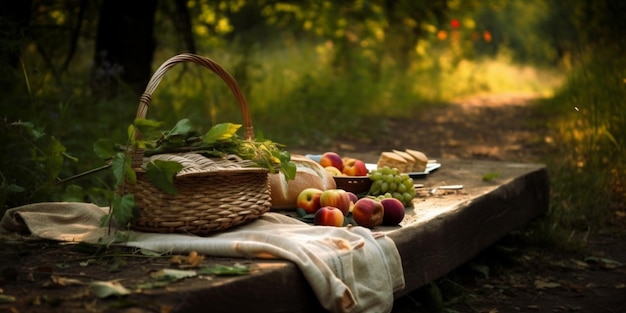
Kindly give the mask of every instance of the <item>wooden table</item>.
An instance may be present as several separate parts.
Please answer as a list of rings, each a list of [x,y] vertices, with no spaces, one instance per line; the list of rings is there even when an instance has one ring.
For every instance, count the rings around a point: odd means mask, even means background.
[[[406,284],[406,288],[394,296],[400,297],[439,278],[466,262],[499,239],[547,210],[549,189],[547,171],[543,165],[485,161],[459,160],[440,160],[441,168],[423,178],[415,179],[415,183],[424,184],[423,190],[414,201],[414,207],[408,209],[404,220],[400,226],[376,228],[386,232],[395,243],[401,255]],[[299,269],[292,262],[279,260],[245,260],[208,258],[207,263],[244,262],[255,270],[249,275],[230,277],[214,277],[210,279],[191,279],[160,289],[151,289],[132,295],[134,301],[172,306],[175,312],[197,312],[200,308],[216,312],[250,312],[262,307],[264,312],[318,312],[323,311],[317,299]],[[431,195],[427,192],[432,187],[460,183],[464,188],[459,191],[440,191]],[[374,162],[371,155],[360,156],[366,161]],[[147,269],[164,265],[144,264]],[[487,181],[483,180],[484,175],[497,177]],[[62,304],[70,307],[71,300]]]
[[[466,262],[499,239],[547,210],[549,189],[547,171],[543,165],[485,161],[457,160],[439,160],[443,167],[423,178],[415,178],[415,183],[424,184],[424,190],[414,201],[414,207],[407,210],[405,218],[399,227],[376,228],[386,232],[394,240],[401,255],[406,283],[406,288],[394,296],[400,297],[433,281]],[[239,277],[221,281],[217,284],[211,283],[191,286],[183,292],[186,305],[180,310],[208,307],[235,312],[247,312],[261,304],[265,312],[321,312],[322,308],[298,268],[290,262],[272,261],[256,261],[261,270],[251,276]],[[439,191],[432,195],[428,195],[429,188],[447,184],[463,184],[463,189],[459,191]],[[492,180],[484,181],[483,176],[497,176]]]

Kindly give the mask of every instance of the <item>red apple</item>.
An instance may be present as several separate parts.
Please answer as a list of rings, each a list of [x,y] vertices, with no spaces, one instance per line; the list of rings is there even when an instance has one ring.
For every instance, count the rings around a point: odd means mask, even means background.
[[[382,224],[384,215],[384,208],[380,201],[365,197],[358,200],[354,205],[352,211],[352,215],[355,222],[360,226],[369,228],[373,228],[377,226]]]
[[[332,166],[336,168],[341,172],[343,168],[343,161],[339,154],[338,154],[334,152],[325,152],[321,157],[319,161],[320,165],[324,167]]]
[[[320,199],[320,206],[322,207],[327,206],[331,206],[337,208],[342,211],[345,217],[349,212],[351,203],[350,198],[348,194],[345,190],[341,189],[330,189],[322,192]]]
[[[362,160],[356,159],[349,159],[344,163],[342,173],[347,175],[350,176],[366,176],[368,173],[368,169],[367,169],[365,164]]]
[[[296,200],[297,207],[304,209],[307,214],[313,214],[321,208],[320,199],[323,191],[317,188],[306,188],[300,192]]]
[[[384,208],[383,225],[396,225],[400,223],[404,219],[405,213],[405,208],[402,202],[395,198],[385,198],[380,201]]]
[[[343,226],[344,222],[344,215],[342,211],[337,208],[330,206],[324,206],[319,209],[315,214],[314,219],[314,225],[329,226],[334,226],[339,227]]]

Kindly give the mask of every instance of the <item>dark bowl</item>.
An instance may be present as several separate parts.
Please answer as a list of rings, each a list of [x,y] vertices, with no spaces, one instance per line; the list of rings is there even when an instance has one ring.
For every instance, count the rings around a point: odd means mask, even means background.
[[[372,181],[370,180],[369,176],[336,176],[334,177],[337,187],[337,189],[341,189],[352,192],[356,194],[367,193],[372,185]]]

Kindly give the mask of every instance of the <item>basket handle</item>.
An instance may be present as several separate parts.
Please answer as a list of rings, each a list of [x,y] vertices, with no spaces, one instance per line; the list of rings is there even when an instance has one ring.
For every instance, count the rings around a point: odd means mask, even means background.
[[[149,81],[144,92],[140,98],[139,106],[137,111],[136,118],[145,118],[152,99],[152,95],[167,71],[175,65],[179,63],[190,62],[203,66],[209,69],[219,76],[227,85],[235,97],[239,105],[243,117],[245,138],[249,140],[254,140],[254,133],[253,126],[247,102],[238,84],[232,76],[223,68],[211,59],[197,55],[188,53],[184,53],[175,56],[167,60],[158,68]],[[133,168],[137,163],[141,165],[143,157],[143,149],[136,149],[133,159]],[[141,135],[137,130],[135,133],[135,139],[140,139]]]

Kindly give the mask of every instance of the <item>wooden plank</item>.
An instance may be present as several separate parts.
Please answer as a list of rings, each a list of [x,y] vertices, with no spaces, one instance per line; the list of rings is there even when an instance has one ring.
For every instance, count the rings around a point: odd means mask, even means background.
[[[466,262],[499,239],[547,210],[549,199],[549,189],[547,171],[542,165],[469,161],[449,161],[435,174],[423,181],[426,187],[436,186],[444,182],[450,184],[463,184],[464,188],[462,192],[430,197],[416,203],[413,209],[407,211],[407,215],[400,228],[389,230],[388,234],[395,242],[402,258],[406,284],[405,290],[396,296],[402,295],[427,284]],[[488,173],[495,173],[499,175],[494,181],[484,182],[481,177]]]

